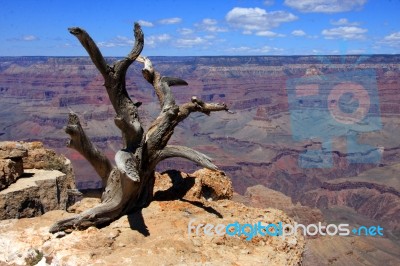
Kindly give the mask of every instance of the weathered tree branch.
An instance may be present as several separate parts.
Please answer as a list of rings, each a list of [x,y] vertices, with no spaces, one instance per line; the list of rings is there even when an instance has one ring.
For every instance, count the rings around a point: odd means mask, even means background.
[[[109,68],[104,58],[96,44],[86,31],[78,27],[70,27],[72,28],[68,28],[69,32],[78,38],[78,39],[82,45],[88,53],[93,63],[103,76],[105,79],[108,75],[108,70]]]
[[[134,30],[135,42],[134,46],[131,51],[127,56],[127,57],[115,63],[115,67],[114,65],[115,71],[117,76],[125,76],[126,73],[129,67],[137,58],[140,54],[143,48],[144,44],[144,35],[139,24],[135,22],[134,26]]]
[[[99,151],[95,145],[91,142],[85,133],[80,123],[78,116],[73,113],[69,114],[68,124],[66,128],[66,133],[70,135],[71,139],[68,141],[67,146],[76,150],[88,160],[102,180],[103,186],[105,186],[107,182],[108,177],[110,174],[112,169],[112,165],[107,157]]]
[[[169,86],[180,85],[187,85],[187,82],[181,79],[161,76],[160,73],[155,70],[150,59],[143,56],[138,57],[138,61],[143,63],[144,67],[142,70],[143,77],[152,85],[158,97],[161,107],[161,111],[157,119],[153,122],[145,136],[145,141],[150,149],[156,148],[161,149],[165,147],[173,133],[175,127],[192,112],[201,112],[208,115],[213,111],[228,111],[226,104],[210,103],[205,103],[195,97],[192,97],[192,102],[180,106],[176,105],[174,97]]]
[[[187,103],[180,106],[179,111],[178,120],[181,121],[188,117],[192,112],[199,112],[203,113],[209,116],[211,112],[220,111],[230,111],[225,103],[206,103],[201,100],[197,99],[197,97],[193,96],[190,103]]]
[[[139,172],[138,172],[140,160],[139,158],[135,158],[135,155],[130,152],[131,151],[125,150],[120,150],[116,153],[115,157],[115,161],[117,165],[117,167],[121,172],[126,174],[128,178],[135,182],[139,182],[140,180]]]
[[[102,203],[94,208],[85,211],[80,214],[73,217],[64,219],[59,221],[52,226],[49,231],[52,233],[69,229],[78,229],[80,230],[85,229],[91,226],[99,226],[111,222],[128,211],[126,208],[127,203],[132,200],[131,195],[139,192],[140,184],[135,184],[122,173],[118,169],[114,168],[110,174],[106,189],[102,197]]]
[[[218,170],[218,167],[213,164],[211,158],[199,152],[188,147],[182,146],[171,145],[167,145],[164,149],[160,151],[159,156],[157,162],[159,162],[166,159],[174,157],[179,157],[184,158],[196,163],[201,166],[207,168],[211,170]]]
[[[144,36],[139,24],[135,22],[134,30],[135,40],[135,44],[131,51],[125,59],[115,62],[112,67],[108,66],[105,60],[97,46],[93,40],[85,30],[78,28],[69,28],[70,33],[76,36],[88,53],[93,62],[104,78],[107,91],[111,102],[117,114],[115,121],[117,127],[121,130],[124,143],[124,147],[132,151],[140,144],[143,134],[143,130],[139,118],[137,108],[138,104],[133,103],[126,90],[125,78],[127,69],[131,64],[138,57],[142,50],[144,45]]]
[[[149,58],[140,56],[137,61],[144,63],[144,67],[142,70],[143,77],[152,85],[155,91],[160,103],[161,109],[167,109],[174,105],[175,105],[175,101],[171,91],[170,86],[177,86],[188,85],[186,81],[178,78],[168,77],[161,76],[159,72],[155,71],[153,67],[152,63]]]
[[[161,78],[161,77],[160,73],[156,72],[155,71],[153,67],[152,63],[149,58],[143,56],[139,56],[136,61],[143,63],[144,65],[142,72],[143,77],[152,85],[155,91],[159,101],[161,107],[164,100],[164,96],[161,89],[160,88],[159,89],[158,82]]]

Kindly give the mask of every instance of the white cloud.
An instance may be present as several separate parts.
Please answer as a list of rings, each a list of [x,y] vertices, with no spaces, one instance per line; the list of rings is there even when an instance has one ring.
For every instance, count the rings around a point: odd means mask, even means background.
[[[284,35],[283,34],[279,34],[271,31],[260,31],[255,34],[258,36],[273,37],[284,37]]]
[[[331,24],[337,26],[341,26],[345,25],[350,26],[356,26],[360,24],[357,22],[349,22],[348,19],[344,18],[342,18],[338,20],[337,21],[333,20],[330,21]]]
[[[179,34],[180,33],[182,35],[188,35],[193,33],[194,31],[192,29],[186,28],[182,28],[177,30]]]
[[[23,36],[7,39],[7,41],[26,41],[30,42],[31,41],[36,41],[40,39],[37,36],[33,35],[25,35]]]
[[[135,42],[133,39],[125,37],[126,36],[117,36],[117,37],[109,41],[98,42],[97,45],[100,47],[110,48],[114,47],[118,47],[133,46]],[[145,35],[145,45],[150,47],[154,47],[161,43],[165,42],[171,39],[171,36],[167,34],[163,34],[159,35],[154,35],[146,37]]]
[[[389,41],[398,41],[396,42],[400,41],[400,32],[396,32],[384,37],[384,40]]]
[[[352,26],[351,27],[345,26],[341,27],[340,27],[329,29],[325,29],[322,31],[322,35],[324,35],[326,39],[347,39],[345,40],[354,39],[362,39],[366,38],[364,34],[369,30],[361,28]]]
[[[294,15],[285,11],[277,11],[267,12],[266,10],[259,8],[245,8],[235,7],[227,13],[225,18],[228,23],[234,27],[243,29],[246,31],[263,31],[268,30],[272,28],[278,27],[280,24],[293,21],[298,18]]]
[[[274,5],[274,0],[265,0],[263,3],[264,5],[269,6]]]
[[[131,39],[124,36],[118,36],[113,39],[109,41],[98,42],[97,45],[100,47],[110,48],[115,47],[131,46],[134,45],[134,40]]]
[[[138,23],[143,27],[152,27],[155,25],[151,22],[143,20],[139,20]]]
[[[202,23],[205,25],[215,25],[217,24],[217,20],[208,18],[206,18],[202,20]]]
[[[99,42],[97,43],[98,47],[107,48],[117,47],[118,45],[117,43],[113,42]]]
[[[396,32],[389,35],[385,36],[381,42],[382,43],[386,44],[390,46],[400,46],[400,31],[398,32]]]
[[[282,54],[283,51],[285,51],[281,48],[272,47],[268,46],[265,46],[258,48],[243,46],[239,47],[236,47],[227,49],[227,52],[233,54],[239,54],[237,53],[244,54],[258,54],[256,55],[265,54]]]
[[[227,49],[227,52],[232,53],[248,53],[252,48],[246,46],[243,46],[239,47],[235,47]]]
[[[285,0],[284,4],[288,6],[298,10],[302,12],[309,12],[328,13],[332,13],[345,12],[358,9],[362,7],[368,0]]]
[[[194,37],[192,38],[188,38],[178,39],[176,42],[176,46],[179,47],[191,47],[199,45],[205,45],[208,43],[206,39],[204,38],[198,37]]]
[[[161,24],[167,24],[165,25],[172,24],[177,24],[181,22],[182,20],[181,18],[175,17],[173,18],[169,18],[163,19],[158,22]]]
[[[217,20],[208,18],[204,18],[200,23],[195,24],[195,25],[198,29],[199,30],[211,32],[227,32],[228,30],[226,28],[220,27],[216,24],[218,24]]]
[[[367,53],[367,49],[353,49],[342,51],[344,50],[333,49],[335,50],[329,49],[327,46],[327,49],[314,49],[310,50],[307,52],[305,52],[311,54],[330,55],[342,55],[340,56],[347,55],[360,55],[365,54]]]
[[[255,49],[254,50],[255,52],[262,53],[272,53],[279,54],[285,50],[281,48],[272,47],[268,46],[263,46],[263,47]]]
[[[38,40],[38,37],[37,37],[33,35],[26,35],[22,37],[22,40],[25,41],[33,41]]]
[[[203,29],[206,31],[211,32],[225,32],[229,31],[225,28],[214,26],[210,26]]]
[[[217,37],[214,35],[205,35],[204,38],[207,39],[212,40],[210,39],[214,39]]]
[[[306,34],[303,30],[295,30],[290,33],[294,36],[299,36],[297,37],[303,36],[307,35]]]
[[[158,44],[163,43],[170,40],[171,38],[171,36],[167,34],[163,34],[159,35],[153,35],[146,38],[145,36],[145,45],[147,45],[151,47],[156,47]]]

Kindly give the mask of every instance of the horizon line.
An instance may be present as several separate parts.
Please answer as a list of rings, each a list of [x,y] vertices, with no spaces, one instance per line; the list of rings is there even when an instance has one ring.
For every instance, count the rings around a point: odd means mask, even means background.
[[[149,57],[204,57],[299,57],[304,56],[302,57],[311,56],[400,56],[400,53],[391,54],[387,53],[377,53],[375,54],[304,54],[282,55],[156,55],[146,56]],[[0,58],[15,58],[28,57],[32,58],[36,57],[57,58],[89,58],[89,55],[67,56],[69,55],[10,55],[0,55]],[[104,56],[104,58],[123,58],[126,56]]]

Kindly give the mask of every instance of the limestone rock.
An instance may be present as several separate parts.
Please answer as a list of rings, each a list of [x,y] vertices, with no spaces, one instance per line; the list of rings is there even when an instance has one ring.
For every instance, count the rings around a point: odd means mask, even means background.
[[[0,192],[0,220],[38,216],[49,211],[59,209],[66,209],[69,204],[70,206],[72,200],[67,193],[67,189],[73,188],[74,184],[73,181],[69,180],[66,174],[56,170],[49,171],[45,170],[31,169],[33,170],[26,170],[25,173],[26,177],[18,179],[18,182],[12,184],[7,188],[1,191]]]
[[[28,156],[23,158],[25,172],[29,172],[29,169],[40,169],[52,171],[59,171],[66,175],[61,179],[57,179],[57,191],[61,191],[61,203],[59,203],[59,207],[52,209],[62,209],[64,210],[69,207],[74,200],[72,195],[67,201],[66,191],[69,189],[76,189],[75,176],[71,161],[64,156],[65,155],[58,154],[53,150],[44,148],[43,143],[39,142],[25,142],[21,144],[28,150]]]
[[[0,159],[0,219],[8,219],[37,216],[51,210],[60,209],[64,210],[74,203],[74,197],[67,194],[67,189],[75,189],[75,182],[73,169],[70,161],[63,156],[56,154],[53,150],[45,149],[42,143],[38,142],[0,142],[0,154],[3,159]]]

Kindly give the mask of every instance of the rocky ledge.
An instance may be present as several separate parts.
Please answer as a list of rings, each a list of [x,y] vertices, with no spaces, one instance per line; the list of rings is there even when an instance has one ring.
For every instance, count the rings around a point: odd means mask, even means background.
[[[67,190],[75,188],[74,176],[71,163],[68,159],[61,155],[56,154],[54,151],[44,148],[42,143],[38,142],[0,142],[0,220],[18,218],[39,216],[48,211],[59,209],[65,210],[74,203],[74,198],[68,195]]]
[[[305,242],[304,237],[298,233],[285,237],[256,235],[248,240],[246,235],[217,235],[214,231],[212,236],[205,234],[204,225],[209,224],[216,226],[220,224],[226,225],[237,222],[241,224],[254,224],[260,221],[264,224],[295,223],[284,212],[270,208],[264,209],[252,208],[231,200],[233,193],[231,181],[224,173],[202,169],[192,174],[188,174],[176,171],[169,171],[161,174],[157,173],[154,191],[154,200],[148,207],[121,218],[102,228],[91,227],[83,231],[61,232],[53,235],[49,233],[49,228],[55,221],[72,216],[96,205],[100,202],[100,198],[84,198],[69,208],[68,212],[59,210],[50,211],[39,217],[0,221],[0,263],[11,265],[161,265],[301,265]]]
[[[124,216],[105,227],[100,229],[91,227],[84,231],[74,231],[69,234],[60,233],[53,235],[48,232],[51,225],[56,221],[74,215],[63,211],[51,211],[38,218],[0,221],[0,261],[12,265],[33,265],[40,262],[40,265],[180,265],[299,265],[302,260],[305,242],[303,237],[297,234],[284,239],[276,236],[254,237],[251,241],[247,241],[245,236],[208,236],[201,230],[197,236],[194,229],[189,236],[188,229],[189,222],[193,220],[193,225],[204,224],[227,224],[235,222],[244,223],[253,223],[260,221],[267,223],[294,223],[283,212],[275,209],[255,209],[229,200],[211,201],[196,201],[175,200],[171,201],[154,201],[146,208],[130,215]],[[76,211],[88,208],[98,203],[97,199],[86,198],[75,207]]]

